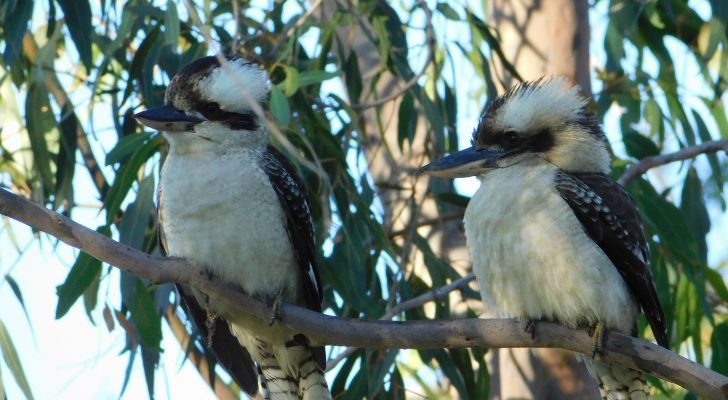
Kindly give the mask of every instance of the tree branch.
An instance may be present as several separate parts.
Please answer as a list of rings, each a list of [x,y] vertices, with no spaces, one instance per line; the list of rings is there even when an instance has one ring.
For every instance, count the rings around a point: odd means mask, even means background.
[[[555,323],[538,322],[534,336],[524,331],[524,323],[514,320],[467,319],[428,321],[377,321],[345,320],[287,304],[282,306],[280,324],[305,335],[313,345],[340,345],[378,349],[389,348],[413,348],[422,349],[476,347],[558,347],[582,353],[591,353],[594,339],[584,330],[573,330]],[[203,269],[179,259],[155,257],[114,241],[59,214],[19,197],[4,189],[0,189],[0,213],[45,232],[103,261],[156,283],[176,282],[192,286],[205,292],[213,299],[223,302],[237,313],[257,317],[264,323],[272,311],[271,307],[246,295],[230,286],[212,280]],[[600,359],[610,362],[641,370],[684,387],[707,399],[728,399],[728,378],[654,344],[614,332],[606,332]]]
[[[676,152],[649,157],[643,159],[629,167],[622,177],[617,181],[620,185],[625,186],[638,177],[645,173],[650,169],[676,161],[684,160],[692,158],[704,153],[709,153],[716,152],[721,150],[728,153],[728,139],[709,141],[697,145],[684,148]]]

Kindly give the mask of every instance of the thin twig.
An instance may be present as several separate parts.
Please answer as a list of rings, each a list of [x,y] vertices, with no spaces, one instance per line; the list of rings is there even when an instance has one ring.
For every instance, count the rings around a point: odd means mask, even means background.
[[[280,307],[280,324],[292,333],[299,332],[305,335],[312,346],[341,345],[376,349],[395,348],[411,348],[424,349],[480,347],[498,348],[509,347],[558,347],[582,353],[590,353],[593,349],[593,339],[586,330],[574,330],[556,323],[538,322],[534,334],[527,332],[523,323],[515,320],[489,320],[476,318],[453,320],[415,321],[380,321],[346,320],[312,311],[301,307],[285,304]],[[53,236],[70,245],[77,248],[98,259],[157,284],[171,282],[188,285],[202,291],[233,315],[255,317],[261,321],[260,326],[264,327],[273,307],[246,295],[240,290],[213,279],[204,269],[180,259],[155,257],[123,244],[114,241],[108,237],[16,195],[4,189],[0,189],[0,213]],[[728,399],[728,378],[665,349],[640,339],[609,331],[604,339],[600,356],[601,360],[646,372],[684,387],[707,399]]]
[[[629,167],[622,177],[619,178],[618,183],[623,186],[625,186],[635,179],[653,168],[677,161],[693,158],[701,154],[716,152],[721,150],[728,153],[728,139],[709,141],[693,146],[687,147],[673,153],[664,154],[645,158]]]
[[[231,54],[237,55],[239,50],[240,34],[240,12],[239,0],[232,0],[232,11],[234,18],[235,24],[235,28],[232,41],[231,50]]]
[[[434,45],[436,41],[432,24],[432,12],[424,1],[421,1],[417,3],[425,13],[426,17],[425,29],[426,35],[426,43],[428,50],[428,55],[422,68],[418,73],[395,92],[371,102],[351,104],[352,109],[360,111],[369,108],[376,107],[395,99],[402,95],[415,85],[426,72],[430,65],[435,59]]]

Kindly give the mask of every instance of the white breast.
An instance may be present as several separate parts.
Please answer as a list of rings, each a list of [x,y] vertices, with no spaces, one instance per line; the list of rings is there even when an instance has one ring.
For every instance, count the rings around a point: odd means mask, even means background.
[[[285,297],[291,300],[298,299],[299,271],[285,227],[285,218],[267,175],[257,165],[256,150],[244,149],[239,151],[222,154],[213,154],[209,152],[178,155],[170,154],[164,165],[161,178],[161,221],[170,256],[182,257],[209,268],[214,275],[239,286],[247,293],[269,299],[275,296],[278,290],[285,289]]]
[[[556,167],[537,161],[527,161],[512,167],[495,170],[484,176],[481,186],[472,199],[465,213],[465,231],[474,269],[481,288],[482,297],[504,317],[540,319],[555,319],[573,327],[601,321],[609,328],[629,333],[639,310],[625,283],[609,259],[586,234],[567,203],[562,199],[552,183]]]

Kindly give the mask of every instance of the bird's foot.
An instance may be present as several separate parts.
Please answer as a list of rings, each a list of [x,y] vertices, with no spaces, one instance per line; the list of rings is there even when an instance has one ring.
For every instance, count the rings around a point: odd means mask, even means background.
[[[535,335],[536,327],[537,320],[536,320],[530,318],[526,319],[526,324],[524,330],[526,333],[530,335],[532,340],[535,339]]]
[[[605,326],[601,321],[597,321],[597,322],[588,328],[588,333],[594,340],[592,355],[592,358],[595,358],[597,354],[601,353],[602,349],[603,340],[605,331]]]
[[[215,331],[215,322],[218,317],[217,313],[213,311],[207,310],[206,313],[206,318],[205,325],[207,329],[207,334],[206,341],[208,348],[212,348],[212,342]]]
[[[268,322],[268,326],[272,326],[276,321],[280,320],[281,314],[281,307],[283,303],[283,291],[282,289],[277,292],[272,305],[272,312],[270,318]]]

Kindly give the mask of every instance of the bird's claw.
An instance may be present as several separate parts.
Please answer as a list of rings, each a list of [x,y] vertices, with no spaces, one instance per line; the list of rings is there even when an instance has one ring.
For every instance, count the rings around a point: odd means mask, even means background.
[[[532,340],[535,339],[536,323],[537,321],[530,318],[526,320],[526,325],[524,329],[525,332],[530,335]]]
[[[602,349],[602,344],[605,331],[604,324],[599,321],[588,328],[588,334],[594,339],[592,355],[592,358],[595,358],[597,354],[601,353]]]
[[[283,290],[279,290],[274,299],[272,306],[272,312],[270,318],[268,322],[268,326],[272,326],[276,321],[280,320],[281,314],[281,307],[283,303]]]

